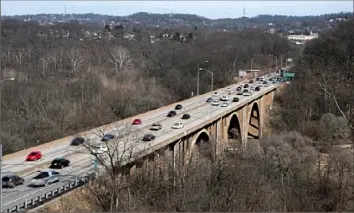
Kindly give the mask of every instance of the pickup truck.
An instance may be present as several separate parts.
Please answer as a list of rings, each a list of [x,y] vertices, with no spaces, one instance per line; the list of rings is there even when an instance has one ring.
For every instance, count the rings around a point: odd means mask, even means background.
[[[40,173],[32,179],[31,184],[29,185],[34,186],[46,186],[53,183],[58,182],[60,181],[59,172],[52,170],[42,170],[44,171],[40,171]]]

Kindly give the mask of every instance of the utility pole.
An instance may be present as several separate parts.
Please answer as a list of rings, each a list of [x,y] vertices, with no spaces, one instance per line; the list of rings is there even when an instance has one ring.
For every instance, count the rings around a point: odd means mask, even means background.
[[[283,59],[281,54],[280,59],[280,63],[281,69],[283,66],[282,65]]]
[[[199,71],[200,67],[198,62],[197,76],[197,97],[199,94]]]

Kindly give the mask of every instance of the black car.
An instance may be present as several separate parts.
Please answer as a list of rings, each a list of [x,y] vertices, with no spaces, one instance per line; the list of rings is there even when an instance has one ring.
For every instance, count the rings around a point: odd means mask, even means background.
[[[263,81],[263,84],[267,84],[267,81]]]
[[[205,101],[208,103],[213,102],[213,98],[209,98]]]
[[[255,81],[251,80],[250,79],[249,83],[253,83]]]
[[[184,114],[182,117],[182,119],[189,119],[191,117],[190,114]]]
[[[243,89],[240,87],[241,86],[237,87],[237,89],[235,90],[240,91]]]
[[[257,76],[256,81],[260,81],[260,78],[258,77]]]
[[[250,85],[246,84],[245,83],[244,88],[248,88],[249,86]]]
[[[142,141],[151,141],[155,139],[155,136],[152,134],[147,134],[143,136]]]
[[[182,105],[181,104],[177,104],[175,107],[175,110],[181,110],[182,109]]]
[[[24,179],[23,178],[18,176],[14,174],[7,174],[2,177],[2,188],[13,188],[17,186],[18,185],[22,185],[24,183]]]
[[[167,116],[168,117],[172,117],[176,115],[176,111],[173,110],[169,112]]]
[[[238,102],[239,100],[239,98],[238,97],[234,97],[232,101],[233,102]]]
[[[260,87],[258,85],[256,88],[255,86],[255,91],[260,91]]]
[[[73,139],[71,143],[71,145],[76,146],[80,145],[84,143],[85,139],[81,137],[77,137]]]
[[[70,162],[70,160],[63,158],[55,158],[51,163],[50,167],[48,167],[53,169],[57,168],[61,168],[59,169],[69,166]]]
[[[102,137],[101,141],[107,141],[113,139],[115,136],[111,134],[106,134]]]

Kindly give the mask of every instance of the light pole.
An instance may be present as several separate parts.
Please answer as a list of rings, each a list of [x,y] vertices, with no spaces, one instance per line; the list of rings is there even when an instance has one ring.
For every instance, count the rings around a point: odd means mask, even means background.
[[[207,69],[203,68],[199,68],[198,71],[198,75],[199,73],[199,71],[205,71],[209,73],[210,75],[211,73],[211,91],[213,91],[213,72]],[[198,77],[199,80],[199,75]],[[198,87],[199,89],[199,84]]]
[[[201,68],[199,64],[198,63],[197,78],[197,95],[199,95],[199,90],[200,80],[199,75],[200,77],[200,71],[206,71],[210,73],[211,73],[212,77],[211,82],[212,86],[211,84],[211,92],[213,89],[213,72],[210,71],[204,68]],[[205,63],[209,63],[209,61],[205,61]]]
[[[9,77],[11,78],[7,78],[0,80],[0,83],[3,83],[5,81],[12,81],[16,79],[13,77]]]

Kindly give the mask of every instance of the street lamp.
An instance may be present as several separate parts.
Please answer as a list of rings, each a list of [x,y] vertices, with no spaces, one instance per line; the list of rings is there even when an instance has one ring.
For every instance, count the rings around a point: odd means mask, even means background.
[[[205,71],[209,73],[210,75],[211,73],[211,91],[213,91],[213,72],[205,68],[198,68],[198,72],[197,85],[197,95],[199,95],[199,72],[201,71]]]
[[[0,84],[1,83],[5,81],[12,81],[16,79],[13,77],[9,77],[11,78],[7,78],[0,80]]]

